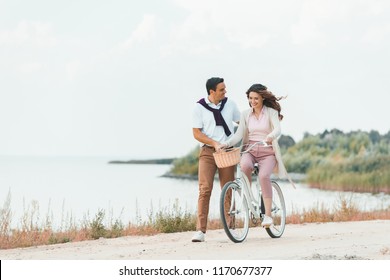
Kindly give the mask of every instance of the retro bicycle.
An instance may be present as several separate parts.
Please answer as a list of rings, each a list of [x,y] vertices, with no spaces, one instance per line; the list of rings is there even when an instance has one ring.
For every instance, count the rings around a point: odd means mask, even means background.
[[[265,214],[265,211],[260,184],[258,176],[255,184],[251,187],[247,176],[241,170],[239,164],[237,164],[237,175],[235,180],[226,183],[222,189],[220,199],[220,213],[222,224],[227,235],[233,242],[238,243],[244,241],[248,234],[251,224],[256,225],[262,222]],[[286,210],[284,198],[281,188],[275,181],[271,180],[272,192],[272,199],[271,216],[273,219],[273,224],[265,229],[270,237],[275,238],[280,238],[284,232],[286,221]],[[266,142],[260,141],[251,145],[244,151],[241,154],[249,152],[255,145],[261,145],[264,147],[271,147]],[[254,175],[258,175],[258,166],[255,165],[254,171]]]

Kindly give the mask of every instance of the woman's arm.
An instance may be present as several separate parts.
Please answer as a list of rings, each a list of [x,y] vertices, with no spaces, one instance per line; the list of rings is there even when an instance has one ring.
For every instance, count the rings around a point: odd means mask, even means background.
[[[240,118],[239,124],[237,129],[233,136],[225,143],[228,146],[233,146],[235,145],[243,138],[246,125],[245,124],[245,114],[246,113],[242,112]]]
[[[280,122],[279,118],[278,111],[275,110],[271,108],[269,108],[269,113],[270,121],[272,125],[273,129],[267,136],[266,142],[267,140],[267,143],[270,139],[272,143],[272,139],[273,140],[278,138],[281,134],[281,129]]]

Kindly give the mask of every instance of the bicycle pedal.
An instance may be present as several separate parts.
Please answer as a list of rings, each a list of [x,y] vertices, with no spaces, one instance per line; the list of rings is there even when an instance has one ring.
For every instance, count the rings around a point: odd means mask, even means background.
[[[257,225],[258,221],[256,217],[255,219],[255,217],[251,212],[251,220],[254,225]]]

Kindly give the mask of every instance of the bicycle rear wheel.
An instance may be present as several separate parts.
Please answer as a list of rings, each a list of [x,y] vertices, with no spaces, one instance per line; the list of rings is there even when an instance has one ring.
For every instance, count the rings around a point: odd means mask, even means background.
[[[249,210],[247,205],[247,201],[239,184],[234,181],[226,183],[221,192],[220,201],[220,214],[222,223],[226,234],[233,242],[238,243],[244,241],[247,236],[249,229]]]
[[[280,238],[282,235],[284,231],[286,222],[286,210],[284,198],[282,191],[279,185],[274,181],[271,182],[272,188],[272,199],[271,216],[273,219],[273,226],[272,224],[269,228],[265,228],[270,237],[275,238]]]

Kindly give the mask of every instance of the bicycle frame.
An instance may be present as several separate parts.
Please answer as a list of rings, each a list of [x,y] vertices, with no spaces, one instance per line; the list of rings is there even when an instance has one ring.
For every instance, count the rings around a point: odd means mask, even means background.
[[[241,187],[244,193],[244,196],[242,196],[242,199],[246,198],[250,212],[254,215],[254,217],[258,219],[261,218],[261,194],[260,185],[257,178],[256,187],[256,193],[258,197],[256,198],[255,198],[251,189],[250,188],[251,185],[246,175],[243,173],[238,164],[237,169],[237,176],[236,180],[237,184]]]

